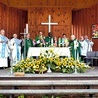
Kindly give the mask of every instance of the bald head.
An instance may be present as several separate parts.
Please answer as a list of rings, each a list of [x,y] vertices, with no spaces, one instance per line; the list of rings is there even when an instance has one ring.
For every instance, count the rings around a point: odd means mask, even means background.
[[[1,35],[5,35],[5,31],[2,29],[0,32]]]
[[[17,38],[17,34],[13,34],[13,38]]]

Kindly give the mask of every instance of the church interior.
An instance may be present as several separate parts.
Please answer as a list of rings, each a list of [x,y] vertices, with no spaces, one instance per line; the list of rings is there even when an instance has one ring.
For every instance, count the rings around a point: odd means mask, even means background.
[[[13,33],[17,33],[19,38],[21,32],[24,32],[25,24],[28,23],[29,27],[29,32],[31,35],[32,40],[34,38],[38,35],[38,31],[43,31],[44,35],[47,36],[48,34],[48,27],[46,26],[41,25],[41,22],[47,22],[48,20],[48,15],[51,15],[52,19],[52,22],[57,22],[58,24],[57,26],[53,26],[51,27],[53,35],[56,35],[57,37],[62,35],[62,33],[66,33],[67,37],[70,38],[71,34],[76,34],[74,35],[78,38],[82,35],[89,35],[87,36],[91,39],[92,37],[92,29],[91,31],[92,24],[94,24],[98,23],[98,1],[96,0],[57,0],[13,0],[0,0],[0,29],[2,29],[3,28],[6,32],[6,36],[9,38],[11,38]],[[95,49],[93,50],[98,50],[97,42],[98,40],[96,39],[92,39],[93,40],[95,44],[93,48]]]
[[[7,68],[0,68],[0,98],[98,98],[98,0],[0,0],[0,33],[3,29],[5,32],[6,40],[11,39],[13,38],[11,37],[16,37],[21,40],[21,37],[24,37],[23,50],[23,56],[20,62],[13,66],[14,59],[13,58],[15,54],[16,50],[12,55],[12,58],[7,57],[8,63],[9,64]],[[48,38],[50,33],[53,37],[60,39],[63,35],[67,36],[69,42],[71,40],[74,35],[77,38],[76,43],[74,42],[74,54],[73,51],[70,54],[71,49],[66,44],[66,47],[60,46],[62,47],[54,47],[57,48],[51,47],[42,47],[38,46],[33,47],[34,43],[33,40],[37,43],[35,44],[42,42],[38,40],[36,42],[37,37],[38,35],[39,37],[39,32],[42,32],[44,36]],[[88,56],[83,57],[83,62],[78,61],[77,57],[79,44],[78,41],[79,39],[85,36],[87,36],[90,42],[93,42],[91,54],[91,58],[87,57]],[[59,69],[60,68],[61,69],[56,71],[58,72],[50,72],[54,70],[54,66],[48,65],[46,67],[47,59],[50,64],[55,63],[55,68]],[[5,63],[1,62],[3,48],[1,48],[0,51],[0,66]],[[29,41],[28,44],[25,40],[25,33],[27,33],[26,37],[30,38],[33,42]],[[55,58],[57,54],[51,50],[46,50],[49,49],[53,49],[60,54],[59,58]],[[41,68],[45,67],[46,69],[45,71],[41,70],[36,70],[35,72],[34,68],[36,69],[40,67],[40,63],[41,64]],[[45,50],[47,54],[42,55],[41,53],[39,57],[38,58],[38,53],[43,49],[42,53]],[[67,66],[60,67],[62,62],[63,65],[64,64],[70,60],[68,68]],[[86,62],[86,63],[90,65],[90,67],[87,65],[83,65],[85,60],[90,60],[90,64]],[[56,45],[51,42],[54,42],[52,38],[51,37],[49,44],[51,43],[51,46]],[[34,59],[28,57],[25,61],[25,56],[30,57],[28,56],[32,57],[33,52],[34,54]],[[68,57],[63,58],[62,54],[65,53]],[[75,58],[68,58],[72,55],[75,55]],[[0,40],[0,48],[2,43],[2,37]],[[20,53],[19,53],[17,49],[17,54],[18,54],[17,58],[19,59],[18,57]],[[34,67],[36,63],[34,62],[37,62],[37,68]],[[69,65],[71,69],[71,65],[73,70],[69,70]],[[25,47],[25,44],[28,45],[29,48]],[[16,48],[18,49],[17,43],[19,42],[16,43]],[[14,46],[15,42],[11,44]],[[83,45],[86,47],[87,43]],[[44,56],[47,56],[45,59],[44,60]],[[40,62],[43,60],[42,65]],[[78,46],[75,46],[76,44],[78,43]],[[27,56],[26,52],[27,50],[28,54]],[[82,70],[83,67],[86,68]],[[29,67],[30,69],[30,74],[29,71]],[[16,73],[14,74],[15,69]],[[33,45],[31,44],[29,43],[33,43]],[[53,57],[51,55],[52,52]],[[72,64],[74,64],[74,68],[73,66]],[[85,73],[85,69],[87,70]],[[0,36],[1,38],[1,33]],[[45,41],[47,40],[46,38]],[[81,46],[82,48],[82,43]],[[51,58],[52,60],[49,59]],[[20,64],[19,66],[17,65]],[[79,67],[80,69],[77,68]],[[81,72],[83,71],[84,73]]]

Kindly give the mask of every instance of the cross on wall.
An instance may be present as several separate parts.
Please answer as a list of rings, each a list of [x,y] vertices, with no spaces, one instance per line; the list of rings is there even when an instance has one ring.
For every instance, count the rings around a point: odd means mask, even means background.
[[[52,22],[51,21],[51,16],[49,14],[48,18],[48,22],[44,23],[43,22],[40,24],[44,25],[48,25],[48,33],[52,32],[51,31],[51,25],[58,25],[58,23]]]

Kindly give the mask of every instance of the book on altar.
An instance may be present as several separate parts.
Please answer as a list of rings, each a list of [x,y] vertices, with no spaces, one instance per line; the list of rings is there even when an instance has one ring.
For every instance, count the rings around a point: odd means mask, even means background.
[[[35,43],[39,44],[40,42],[40,40],[39,40]]]

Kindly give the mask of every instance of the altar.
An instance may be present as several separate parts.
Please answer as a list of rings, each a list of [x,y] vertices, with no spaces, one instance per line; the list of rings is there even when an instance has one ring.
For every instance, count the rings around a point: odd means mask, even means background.
[[[63,56],[70,57],[70,51],[69,47],[30,47],[28,51],[28,53],[27,57],[29,58],[33,56],[40,56],[40,52],[41,53],[44,51],[49,50],[53,50],[54,52],[55,53],[59,55],[59,56]]]

